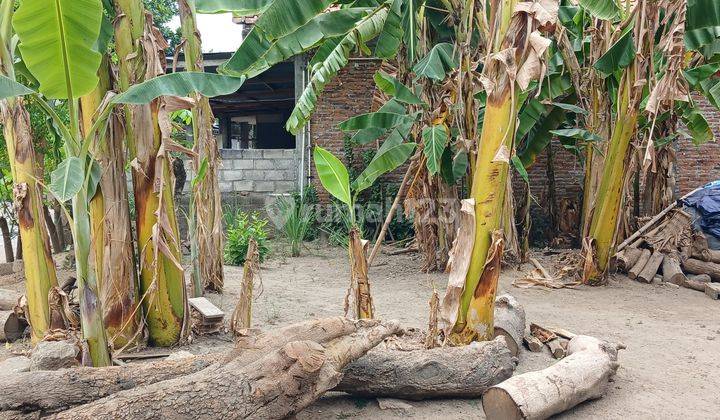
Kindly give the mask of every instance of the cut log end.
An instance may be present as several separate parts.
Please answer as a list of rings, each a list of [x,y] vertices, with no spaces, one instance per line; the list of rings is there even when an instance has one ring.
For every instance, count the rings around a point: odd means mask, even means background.
[[[483,396],[482,401],[483,410],[487,419],[520,420],[524,419],[523,415],[517,403],[515,402],[507,391],[501,388],[494,387],[489,389]]]

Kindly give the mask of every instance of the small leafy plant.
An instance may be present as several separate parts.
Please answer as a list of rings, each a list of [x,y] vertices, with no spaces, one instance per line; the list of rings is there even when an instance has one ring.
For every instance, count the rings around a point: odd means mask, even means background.
[[[275,201],[274,206],[279,216],[278,226],[283,235],[290,241],[291,256],[296,257],[300,255],[301,245],[306,236],[313,221],[314,212],[312,206],[308,205],[302,200],[297,200],[293,197],[289,196],[281,196]]]
[[[224,253],[225,263],[232,265],[240,266],[244,264],[250,238],[254,238],[258,245],[258,250],[261,263],[269,252],[267,244],[267,233],[266,226],[268,221],[260,217],[256,212],[250,213],[238,211],[227,219],[227,238]]]

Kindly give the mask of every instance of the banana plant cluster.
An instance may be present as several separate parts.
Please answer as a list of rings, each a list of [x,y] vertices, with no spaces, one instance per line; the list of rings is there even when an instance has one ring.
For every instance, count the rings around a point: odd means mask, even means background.
[[[71,202],[71,211],[66,209],[73,234],[83,339],[87,342],[93,366],[102,366],[111,364],[99,290],[101,286],[92,265],[103,262],[94,261],[91,242],[101,238],[93,238],[90,204],[99,187],[102,171],[92,152],[103,146],[110,116],[118,105],[133,106],[151,103],[159,97],[184,97],[198,94],[209,97],[235,92],[245,79],[197,72],[179,73],[154,78],[126,88],[122,94],[108,93],[102,100],[94,102],[97,109],[88,109],[89,101],[83,100],[82,114],[94,117],[85,120],[80,114],[80,102],[100,86],[99,74],[109,35],[101,30],[104,21],[103,4],[100,0],[57,0],[49,2],[38,0],[24,0],[15,12],[12,0],[0,1],[3,13],[3,45],[8,46],[13,34],[17,35],[19,56],[12,56],[13,48],[3,48],[2,63],[22,64],[37,85],[24,85],[16,81],[12,71],[4,71],[0,78],[0,100],[3,104],[18,103],[23,96],[32,96],[52,120],[63,138],[66,159],[52,173],[49,191],[61,203]],[[38,267],[28,269],[30,274],[44,267],[49,273],[42,278],[28,274],[27,280],[33,336],[41,338],[48,326],[47,319],[47,289],[55,285],[53,260],[38,262],[28,258],[27,262],[37,263]],[[27,191],[28,183],[18,183],[32,174],[18,173],[29,168],[14,164],[20,161],[14,151],[10,155],[16,170],[13,175],[16,188],[25,188],[24,196],[35,198],[35,191]],[[33,241],[33,231],[21,231],[23,242],[46,250],[47,238]],[[69,124],[61,119],[53,108],[57,102],[65,103],[69,112]],[[37,221],[39,201],[25,200],[25,210]],[[27,127],[19,133],[13,144],[30,142]],[[8,116],[3,114],[5,126],[9,121]],[[184,292],[184,281],[180,286]]]

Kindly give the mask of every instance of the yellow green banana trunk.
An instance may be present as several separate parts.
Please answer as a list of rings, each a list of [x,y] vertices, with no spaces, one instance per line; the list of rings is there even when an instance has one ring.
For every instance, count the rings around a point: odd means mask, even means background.
[[[4,127],[3,133],[5,138],[13,181],[13,200],[18,222],[22,251],[27,302],[33,343],[42,339],[50,325],[48,301],[48,293],[51,287],[57,286],[56,268],[52,257],[49,240],[47,226],[41,212],[42,194],[35,177],[35,153],[33,148],[29,114],[24,107],[22,99],[0,101],[0,121]]]
[[[46,223],[42,213],[42,195],[40,186],[36,181],[35,172],[37,168],[29,115],[22,99],[8,99],[0,101],[0,122],[3,126],[3,133],[7,149],[13,183],[13,192],[14,208],[17,215],[23,260],[27,302],[29,312],[28,316],[32,334],[32,341],[36,342],[42,339],[50,325],[48,301],[48,293],[51,287],[57,286],[56,268],[52,257]],[[0,74],[15,80],[11,23],[14,1],[4,0],[0,5]]]
[[[201,95],[196,95],[196,105],[192,108],[194,149],[197,154],[192,168],[197,177],[203,162],[207,165],[205,173],[194,183],[192,192],[193,198],[191,211],[193,219],[191,224],[193,228],[191,245],[194,249],[193,256],[193,284],[201,284],[209,290],[221,292],[223,288],[223,243],[221,199],[218,181],[218,169],[220,162],[219,149],[212,128],[214,118],[208,98]],[[202,72],[204,68],[200,34],[197,29],[195,5],[195,0],[178,0],[184,44],[186,71]]]
[[[135,202],[141,298],[147,322],[151,344],[161,346],[171,346],[180,340],[184,332],[187,302],[179,243],[179,236],[172,195],[172,186],[168,152],[162,145],[163,137],[159,123],[161,118],[165,118],[162,99],[156,99],[150,105],[125,106],[125,122],[126,140],[130,153]],[[114,0],[117,16],[115,23],[115,35],[116,49],[119,60],[119,87],[121,91],[127,90],[130,86],[163,73],[161,60],[166,44],[152,24],[151,16],[147,14],[140,0]]]
[[[139,307],[137,278],[131,231],[125,163],[122,125],[113,114],[110,119],[107,130],[102,138],[98,137],[91,146],[91,152],[100,167],[101,175],[96,191],[90,202],[90,210],[93,254],[93,267],[97,279],[103,319],[110,347],[116,350],[133,347],[141,344],[143,335],[142,312]],[[81,118],[83,133],[87,133],[95,120],[95,114],[107,92],[111,89],[109,57],[106,56],[99,71],[100,83],[94,91],[80,99],[81,109]]]
[[[632,67],[627,71],[619,93],[618,114],[604,163],[603,174],[597,194],[590,230],[590,236],[592,243],[588,244],[594,251],[594,263],[586,263],[583,278],[585,283],[596,283],[603,280],[608,268],[608,264],[613,251],[617,227],[618,216],[622,199],[623,185],[625,174],[625,163],[631,141],[636,129],[638,118],[638,110],[630,104],[630,98],[633,82],[631,75],[635,71]]]

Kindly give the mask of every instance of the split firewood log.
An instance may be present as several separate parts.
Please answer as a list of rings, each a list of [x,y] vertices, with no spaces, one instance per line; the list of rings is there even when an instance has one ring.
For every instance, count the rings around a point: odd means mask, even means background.
[[[537,338],[550,349],[551,353],[556,359],[560,359],[564,357],[566,353],[565,349],[561,346],[560,341],[557,335],[553,332],[545,328],[531,322],[530,327],[531,334]]]
[[[483,396],[482,401],[485,414],[488,420],[521,419],[525,420],[544,419],[569,409],[587,400],[599,398],[605,394],[609,382],[618,368],[617,352],[623,346],[610,344],[589,336],[578,335],[569,342],[567,348],[568,356],[548,368],[518,375],[490,388]]]
[[[309,341],[292,341],[275,350],[270,351],[253,363],[246,365],[232,360],[224,365],[211,367],[193,374],[119,392],[99,400],[58,413],[51,418],[58,419],[121,419],[154,418],[193,419],[281,419],[301,411],[339,383],[343,376],[342,369],[349,363],[359,358],[386,338],[399,332],[400,328],[397,323],[376,323],[351,334],[342,336],[325,344]]]
[[[392,348],[384,343],[346,367],[344,377],[335,390],[363,396],[387,397],[416,400],[428,398],[477,398],[490,387],[512,376],[516,362],[503,337],[497,337],[493,341],[477,342],[465,346],[425,349],[419,344],[409,351]]]
[[[661,265],[664,258],[664,254],[658,250],[655,250],[652,254],[643,268],[637,276],[636,280],[645,283],[652,283],[654,277]]]
[[[693,274],[706,274],[710,276],[713,281],[720,282],[720,264],[715,263],[711,262],[703,261],[693,258],[688,258],[681,264],[685,272]]]
[[[12,290],[0,289],[0,311],[8,311],[13,310],[16,305],[17,305],[20,298],[21,294]]]
[[[704,274],[699,275],[690,275],[683,284],[684,287],[692,289],[697,291],[704,292],[706,284],[708,284],[711,280],[710,276]]]
[[[635,280],[645,266],[651,256],[651,252],[647,249],[643,249],[640,256],[636,262],[628,272],[628,277]]]
[[[505,293],[497,297],[495,301],[494,318],[494,333],[495,337],[502,336],[505,340],[513,356],[517,356],[521,347],[526,327],[526,317],[524,309],[512,295]]]
[[[528,349],[529,351],[534,352],[541,352],[544,346],[542,342],[536,337],[532,335],[526,335],[523,339],[525,345]]]
[[[0,341],[12,342],[22,338],[24,331],[28,324],[13,311],[0,311]]]
[[[687,279],[681,268],[679,258],[675,255],[668,255],[664,258],[662,266],[663,276],[663,281],[666,282],[678,285],[683,285]]]
[[[130,388],[142,386],[198,372],[213,364],[220,365],[233,361],[236,366],[247,365],[256,361],[265,355],[291,342],[306,340],[322,343],[350,334],[368,326],[377,325],[378,321],[354,321],[339,317],[302,322],[252,335],[239,337],[234,348],[225,352],[187,358],[149,363],[105,368],[79,368],[56,371],[25,372],[8,375],[0,375],[0,380],[4,389],[0,397],[0,412],[8,410],[43,411],[48,412],[57,411],[93,401]]]
[[[620,270],[624,272],[628,272],[632,268],[643,253],[642,249],[637,248],[633,247],[629,247],[618,253],[615,257],[617,266]]]

